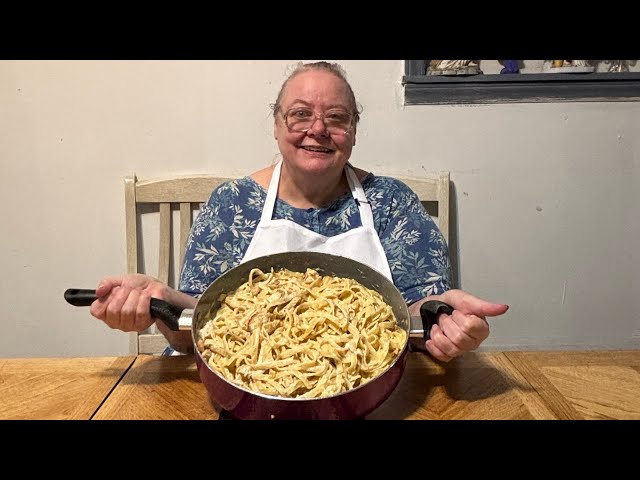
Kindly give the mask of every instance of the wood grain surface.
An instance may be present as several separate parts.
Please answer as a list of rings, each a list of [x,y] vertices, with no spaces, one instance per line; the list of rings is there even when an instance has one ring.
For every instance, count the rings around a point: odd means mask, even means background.
[[[640,351],[611,351],[555,352],[509,352],[505,354],[523,374],[558,418],[563,419],[640,419]]]
[[[549,419],[555,417],[531,386],[519,373],[502,353],[470,353],[447,363],[439,363],[427,356],[418,352],[410,353],[404,375],[392,395],[379,408],[369,415],[368,419]]]
[[[218,418],[218,410],[210,401],[207,391],[200,381],[193,356],[162,356],[140,355],[117,387],[93,419],[121,419],[134,420],[138,419],[155,420],[202,420]]]
[[[41,420],[70,419],[90,419],[133,362],[136,357],[98,357],[94,358],[72,358],[0,359],[0,419],[36,419]]]
[[[403,377],[390,397],[366,418],[370,420],[417,419],[473,420],[544,419],[594,420],[601,419],[640,419],[640,351],[537,351],[533,352],[493,352],[471,353],[444,365],[419,352],[410,353]],[[140,355],[136,357],[79,358],[71,359],[0,359],[0,419],[214,420],[219,418],[219,408],[213,404],[199,377],[193,356],[162,356]]]

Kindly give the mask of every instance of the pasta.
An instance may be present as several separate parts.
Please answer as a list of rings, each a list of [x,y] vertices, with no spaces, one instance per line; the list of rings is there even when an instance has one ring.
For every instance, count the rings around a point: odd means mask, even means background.
[[[210,311],[199,333],[198,348],[208,365],[230,382],[255,392],[289,398],[320,398],[344,392],[362,385],[376,377],[391,365],[404,348],[408,333],[398,325],[392,309],[378,292],[369,289],[352,279],[320,275],[316,270],[308,269],[303,273],[284,269],[265,273],[259,269],[252,269],[246,282],[233,292],[221,297],[221,305],[215,312]]]

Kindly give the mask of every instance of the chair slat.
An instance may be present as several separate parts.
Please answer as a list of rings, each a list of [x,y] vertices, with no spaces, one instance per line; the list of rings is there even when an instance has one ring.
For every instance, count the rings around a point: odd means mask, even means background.
[[[125,212],[126,234],[126,255],[127,273],[137,273],[138,269],[137,229],[137,208],[135,187],[136,181],[135,176],[125,178]]]
[[[183,203],[187,202],[194,203],[207,201],[214,188],[227,181],[232,180],[231,178],[213,177],[205,175],[196,175],[192,176],[179,177],[174,179],[152,180],[137,183],[136,188],[136,201],[139,203],[149,203],[168,202]]]
[[[450,191],[450,177],[449,172],[442,172],[439,177],[438,182],[438,225],[448,245],[449,245],[449,227],[450,217],[449,213]]]
[[[169,273],[170,252],[171,240],[171,207],[170,203],[162,203],[160,204],[159,253],[159,257],[158,278],[164,283],[168,283]]]

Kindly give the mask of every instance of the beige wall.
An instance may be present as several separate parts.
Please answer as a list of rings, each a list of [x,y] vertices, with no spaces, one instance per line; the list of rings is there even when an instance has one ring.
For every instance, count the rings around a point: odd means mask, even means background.
[[[507,315],[491,321],[492,335],[483,348],[640,348],[639,268],[640,220],[635,206],[640,198],[640,103],[564,103],[475,106],[403,106],[402,96],[403,61],[343,61],[364,111],[352,162],[378,174],[406,176],[449,169],[454,186],[454,241],[461,287],[479,295],[512,305]],[[107,355],[129,353],[128,335],[108,328],[88,314],[88,309],[68,306],[62,296],[68,287],[94,288],[102,276],[125,271],[123,196],[123,177],[135,173],[142,178],[191,173],[214,173],[224,176],[240,176],[271,163],[277,154],[269,108],[291,61],[0,61],[0,150],[3,173],[0,180],[0,201],[3,225],[0,246],[2,252],[0,357]]]

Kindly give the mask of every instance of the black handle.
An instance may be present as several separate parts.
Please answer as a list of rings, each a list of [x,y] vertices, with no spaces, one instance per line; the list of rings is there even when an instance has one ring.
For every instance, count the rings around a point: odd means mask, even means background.
[[[81,289],[67,289],[64,294],[65,300],[72,305],[77,306],[90,306],[97,298],[95,290]]]
[[[442,312],[451,315],[453,312],[453,307],[447,303],[436,300],[429,300],[422,304],[420,308],[420,313],[423,325],[423,335],[426,342],[430,337],[430,332],[433,325],[437,324],[438,317]]]
[[[184,309],[157,298],[151,298],[150,307],[150,312],[152,316],[159,319],[165,323],[172,331],[179,331],[179,319]],[[65,300],[72,305],[77,306],[89,306],[98,298],[95,290],[83,289],[67,289],[64,294]]]

